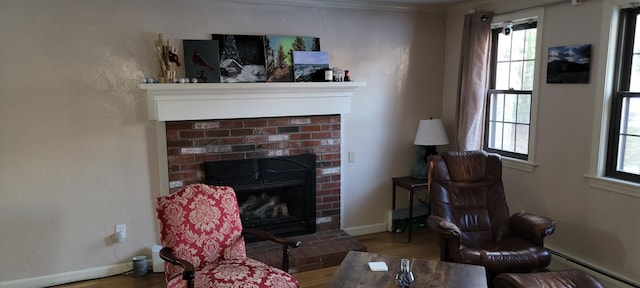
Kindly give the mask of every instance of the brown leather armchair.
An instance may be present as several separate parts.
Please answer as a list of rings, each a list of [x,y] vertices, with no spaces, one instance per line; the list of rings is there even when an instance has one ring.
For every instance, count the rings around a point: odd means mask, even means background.
[[[550,263],[551,255],[543,245],[544,237],[553,233],[555,229],[555,223],[551,219],[523,212],[510,216],[503,189],[501,160],[499,155],[486,153],[485,151],[468,151],[464,152],[448,152],[430,157],[430,181],[429,199],[431,207],[431,214],[428,219],[428,226],[440,234],[441,260],[462,263],[480,265],[485,267],[490,280],[499,273],[508,272],[528,272],[545,267]]]
[[[605,288],[602,284],[592,276],[584,271],[576,269],[569,269],[569,270],[550,272],[528,273],[504,273],[500,274],[495,278],[494,283],[496,288],[512,288],[543,287],[569,287],[592,288]]]

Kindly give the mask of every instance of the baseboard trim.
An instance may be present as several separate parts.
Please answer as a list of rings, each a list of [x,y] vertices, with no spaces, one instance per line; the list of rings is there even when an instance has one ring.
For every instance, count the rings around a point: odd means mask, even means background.
[[[552,259],[548,269],[552,271],[557,271],[569,269],[579,269],[588,273],[602,283],[605,287],[612,288],[640,288],[639,284],[609,272],[603,269],[577,259],[571,257],[557,251],[551,250]]]
[[[0,282],[0,288],[29,288],[46,287],[74,282],[87,280],[107,277],[127,272],[131,270],[131,264],[127,263],[99,267],[62,273],[29,278],[15,280],[3,282]]]
[[[347,228],[342,228],[345,232],[349,234],[349,235],[356,236],[375,233],[387,231],[387,226],[386,222],[381,222],[383,223],[378,223],[374,224],[359,226]]]
[[[46,287],[87,280],[102,278],[124,273],[131,270],[131,263],[122,263],[120,264],[98,267],[62,273],[22,279],[0,282],[0,288],[31,288]],[[552,259],[548,269],[554,271],[570,269],[580,269],[587,272],[603,283],[605,287],[616,288],[640,288],[640,285],[630,280],[619,277],[611,277],[612,274],[589,264],[552,250]],[[341,229],[352,236],[363,235],[387,231],[386,222],[347,228]]]

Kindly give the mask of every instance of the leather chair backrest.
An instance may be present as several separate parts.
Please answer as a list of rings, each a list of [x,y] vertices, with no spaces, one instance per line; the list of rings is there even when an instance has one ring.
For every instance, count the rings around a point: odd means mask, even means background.
[[[457,225],[461,231],[461,245],[471,248],[481,248],[487,245],[498,241],[509,233],[509,213],[504,194],[502,179],[502,167],[499,155],[486,153],[485,151],[465,151],[463,152],[446,152],[440,155],[431,156],[430,187],[429,197],[432,213],[445,219]]]

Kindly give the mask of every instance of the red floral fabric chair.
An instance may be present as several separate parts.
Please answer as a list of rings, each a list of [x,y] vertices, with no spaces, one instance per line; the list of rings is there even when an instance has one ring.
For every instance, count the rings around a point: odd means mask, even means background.
[[[183,287],[253,287],[299,287],[298,283],[292,276],[281,270],[253,259],[247,258],[236,196],[231,187],[210,186],[203,184],[194,184],[185,187],[179,191],[156,199],[156,210],[160,225],[161,240],[163,247],[160,253],[165,262],[165,274],[168,288]],[[301,243],[286,241],[286,245],[297,247]],[[288,262],[282,264],[288,266]]]

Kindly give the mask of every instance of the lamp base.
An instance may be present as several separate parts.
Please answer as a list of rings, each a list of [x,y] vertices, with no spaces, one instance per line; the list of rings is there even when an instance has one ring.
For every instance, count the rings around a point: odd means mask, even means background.
[[[427,168],[428,158],[432,155],[437,155],[438,153],[435,146],[429,146],[415,145],[416,149],[415,154],[416,152],[416,159],[414,164],[410,170],[410,175],[412,178],[423,179],[428,179],[428,173]]]

